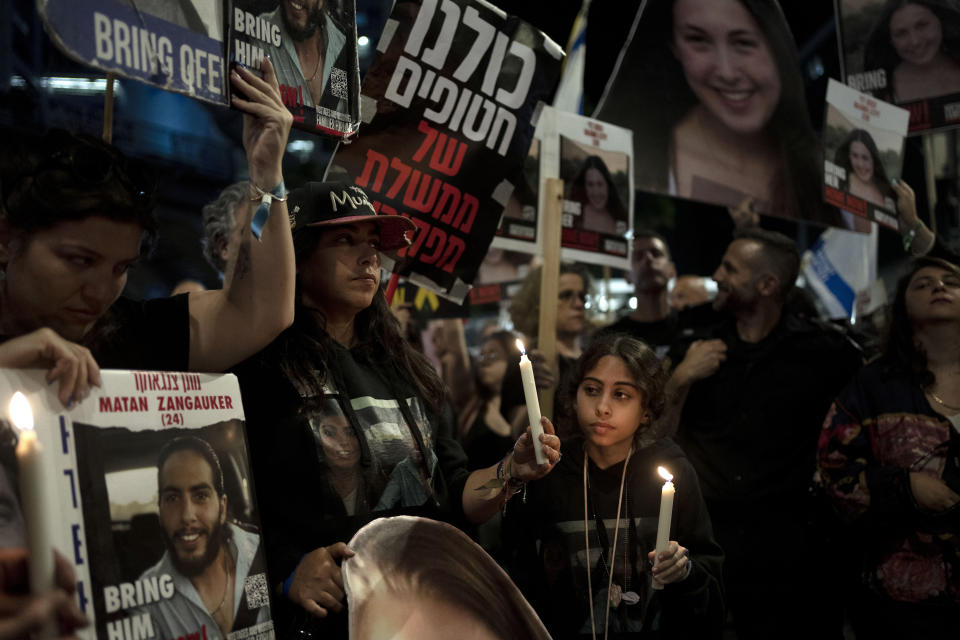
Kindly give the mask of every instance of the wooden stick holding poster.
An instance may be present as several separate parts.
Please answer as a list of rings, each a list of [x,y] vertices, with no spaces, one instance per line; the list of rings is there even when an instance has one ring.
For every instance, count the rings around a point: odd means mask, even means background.
[[[923,136],[924,170],[927,194],[929,226],[935,237],[937,232],[937,222],[935,211],[937,200],[936,180],[934,166],[934,153],[931,134],[926,132]]]
[[[108,144],[112,143],[114,105],[114,97],[115,73],[108,73],[106,77],[106,84],[104,100],[104,112],[102,134],[102,140]]]
[[[559,291],[559,274],[562,230],[561,223],[564,182],[556,178],[548,178],[543,182],[544,190],[543,261],[540,292],[538,348],[543,354],[552,371],[557,372],[556,327],[556,314]],[[541,413],[552,421],[553,413],[555,389],[544,389],[540,394]]]

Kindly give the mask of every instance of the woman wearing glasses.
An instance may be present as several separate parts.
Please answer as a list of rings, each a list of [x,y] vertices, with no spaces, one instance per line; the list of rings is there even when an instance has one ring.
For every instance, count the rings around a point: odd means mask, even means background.
[[[235,250],[223,289],[140,303],[120,298],[130,268],[155,239],[157,227],[153,212],[157,182],[114,148],[88,136],[51,132],[40,141],[4,152],[0,242],[0,367],[47,367],[50,381],[59,380],[60,398],[67,406],[85,397],[90,385],[99,385],[99,366],[144,369],[222,371],[258,351],[292,322],[294,280],[292,243],[284,200],[281,163],[292,118],[283,105],[270,61],[263,61],[263,80],[243,67],[231,72],[235,106],[243,112],[243,143],[248,157],[251,195],[246,221],[262,225],[259,242],[248,237]],[[254,214],[261,199],[267,204]]]
[[[861,589],[851,609],[858,638],[947,638],[960,627],[960,440],[960,268],[939,258],[918,258],[899,283],[892,309],[889,338],[883,357],[862,369],[831,406],[821,434],[818,459],[819,477],[836,510],[851,522],[860,562]]]
[[[582,266],[577,264],[561,264],[558,282],[558,298],[556,310],[556,329],[557,371],[552,371],[539,351],[533,350],[528,354],[533,363],[536,383],[539,388],[560,388],[573,375],[576,361],[582,353],[582,340],[588,328],[586,313],[591,285],[590,273]],[[539,319],[541,267],[530,270],[519,289],[511,299],[510,315],[516,329],[524,335],[528,351],[535,345],[539,335]],[[501,410],[510,420],[516,430],[523,430],[527,423],[526,407],[518,368],[504,378]],[[558,393],[554,401],[554,417],[560,408]],[[565,434],[559,434],[563,440]]]

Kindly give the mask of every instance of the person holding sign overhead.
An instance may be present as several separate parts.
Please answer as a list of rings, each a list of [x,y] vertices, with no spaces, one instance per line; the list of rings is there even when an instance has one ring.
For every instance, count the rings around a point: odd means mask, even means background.
[[[578,435],[564,443],[564,456],[555,472],[529,487],[525,503],[511,504],[504,515],[504,554],[509,573],[555,638],[605,638],[637,637],[638,633],[667,638],[718,638],[724,621],[720,581],[722,552],[715,540],[694,470],[678,446],[660,435],[655,425],[665,405],[664,392],[667,376],[656,354],[641,341],[622,335],[605,335],[592,342],[577,363],[574,384],[566,388],[562,401]],[[659,515],[664,479],[657,473],[660,465],[672,474],[677,492],[668,514]],[[663,551],[655,557],[660,517],[666,537]]]
[[[462,523],[488,521],[524,483],[544,476],[559,459],[559,439],[549,431],[540,438],[548,463],[537,466],[529,429],[497,463],[469,473],[465,454],[456,439],[456,423],[441,380],[429,362],[403,339],[381,289],[381,251],[394,251],[409,244],[404,234],[415,226],[408,218],[375,212],[364,191],[353,184],[313,182],[291,193],[290,207],[296,251],[298,293],[295,324],[262,353],[238,368],[267,551],[267,565],[278,597],[274,616],[280,638],[295,633],[316,633],[325,638],[345,638],[347,632],[340,559],[353,555],[346,543],[361,526],[379,516],[412,513]],[[329,428],[335,419],[342,428],[339,440]]]
[[[120,297],[129,271],[156,237],[157,224],[153,214],[157,184],[151,173],[110,146],[92,137],[52,130],[38,142],[7,146],[3,155],[0,230],[0,367],[47,367],[49,379],[60,381],[60,400],[69,405],[82,399],[91,385],[99,384],[99,366],[161,370],[222,371],[258,351],[290,324],[293,316],[293,247],[287,221],[281,163],[292,118],[282,104],[270,61],[263,61],[263,80],[245,68],[231,72],[231,82],[247,99],[234,95],[234,104],[243,114],[243,143],[248,157],[249,180],[244,225],[256,224],[260,241],[245,235],[223,289],[138,303]]]

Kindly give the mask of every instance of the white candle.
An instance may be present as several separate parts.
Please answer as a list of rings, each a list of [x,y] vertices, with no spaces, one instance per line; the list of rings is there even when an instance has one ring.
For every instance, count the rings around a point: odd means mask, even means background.
[[[665,482],[662,488],[656,543],[654,567],[660,563],[660,553],[668,549],[675,491],[672,474],[662,467],[658,467],[658,472]],[[664,585],[654,578],[652,585],[654,589],[662,589]]]
[[[517,338],[516,344],[521,353],[520,367],[522,382],[533,441],[537,464],[547,464],[547,458],[543,449],[543,445],[540,441],[540,436],[543,432],[541,421],[541,414],[532,365],[532,363],[526,355],[523,343]]]
[[[49,502],[51,494],[47,485],[51,478],[44,463],[44,450],[37,437],[32,412],[28,401],[22,393],[16,391],[10,403],[10,417],[15,426],[21,431],[16,450],[16,456],[18,461],[21,504],[25,519],[29,556],[29,572],[31,593],[38,594],[49,592],[54,589],[55,563],[53,536],[53,521]]]

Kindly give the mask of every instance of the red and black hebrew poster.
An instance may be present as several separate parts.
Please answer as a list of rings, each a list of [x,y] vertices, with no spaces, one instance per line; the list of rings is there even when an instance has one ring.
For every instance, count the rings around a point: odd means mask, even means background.
[[[410,217],[417,226],[412,245],[401,251],[392,269],[412,282],[460,303],[468,292],[519,178],[532,140],[539,103],[548,101],[559,77],[563,52],[555,43],[532,26],[479,0],[398,0],[377,47],[378,53],[362,85],[360,139],[336,152],[327,179],[347,178],[363,188],[377,209]]]

